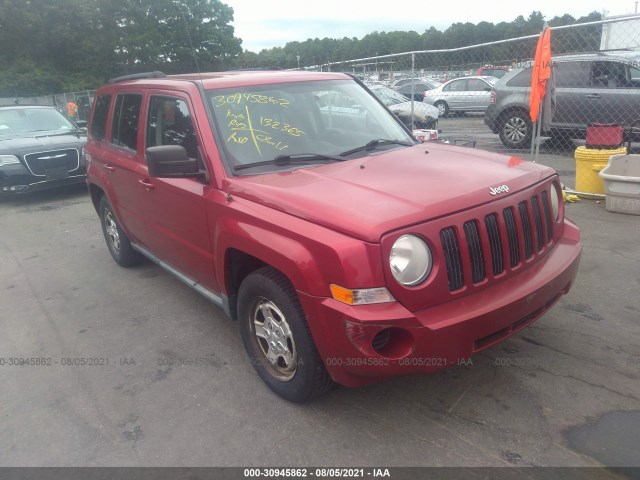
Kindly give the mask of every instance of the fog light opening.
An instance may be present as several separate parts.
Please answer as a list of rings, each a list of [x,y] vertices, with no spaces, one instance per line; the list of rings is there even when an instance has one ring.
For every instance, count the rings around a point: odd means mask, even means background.
[[[393,327],[381,330],[373,337],[371,345],[374,351],[385,358],[389,358],[396,359],[405,357],[411,352],[413,344],[413,338],[409,332],[400,328]]]

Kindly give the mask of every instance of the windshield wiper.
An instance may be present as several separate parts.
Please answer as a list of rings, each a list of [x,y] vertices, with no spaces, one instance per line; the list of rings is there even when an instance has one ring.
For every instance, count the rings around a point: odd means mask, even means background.
[[[376,147],[382,145],[394,144],[406,146],[413,146],[415,143],[404,141],[399,140],[381,139],[373,139],[363,146],[358,147],[341,153],[340,156],[347,156],[353,153],[361,151],[367,151],[372,150]]]
[[[340,162],[346,160],[343,158],[330,155],[308,153],[302,153],[298,154],[287,154],[279,155],[272,159],[253,163],[237,165],[233,167],[234,171],[244,170],[245,169],[269,165],[281,166],[309,162],[322,162],[331,161]]]
[[[82,135],[79,129],[74,130],[57,131],[51,130],[39,130],[31,132],[35,134],[34,136],[35,138],[50,137],[69,135]],[[47,132],[54,132],[56,133],[43,134],[38,132]]]

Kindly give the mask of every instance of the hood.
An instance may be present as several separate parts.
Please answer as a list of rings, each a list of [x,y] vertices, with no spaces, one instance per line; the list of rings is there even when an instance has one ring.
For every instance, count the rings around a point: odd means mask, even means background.
[[[228,193],[273,208],[365,241],[375,243],[387,232],[467,209],[494,200],[489,189],[507,185],[509,193],[498,194],[500,198],[528,187],[555,173],[553,169],[514,157],[509,157],[479,150],[436,143],[430,143],[389,150],[369,156],[338,163],[327,164],[277,173],[254,176],[226,178],[224,186]]]
[[[31,153],[61,148],[76,148],[80,149],[86,141],[86,137],[81,135],[80,136],[74,133],[62,134],[50,134],[47,137],[47,132],[41,132],[36,135],[34,133],[17,136],[5,137],[0,136],[0,154],[8,154],[20,156]]]

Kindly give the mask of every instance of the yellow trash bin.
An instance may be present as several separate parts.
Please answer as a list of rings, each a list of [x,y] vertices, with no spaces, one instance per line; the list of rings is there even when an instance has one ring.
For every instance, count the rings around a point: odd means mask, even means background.
[[[591,149],[580,145],[575,151],[576,169],[576,174],[575,191],[579,192],[605,195],[603,179],[599,177],[599,172],[606,167],[610,156],[621,154],[626,154],[627,150],[626,147],[622,147],[614,149]]]

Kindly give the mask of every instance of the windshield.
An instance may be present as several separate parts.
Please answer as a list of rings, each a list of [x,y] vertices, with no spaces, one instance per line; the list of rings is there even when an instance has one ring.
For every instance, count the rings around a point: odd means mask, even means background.
[[[322,156],[335,157],[368,144],[373,140],[383,139],[394,141],[389,143],[376,143],[381,149],[402,148],[400,142],[411,144],[415,142],[393,116],[356,82],[349,80],[330,80],[324,81],[285,83],[207,91],[208,98],[212,107],[218,134],[232,169],[239,170],[240,165],[261,164],[285,156],[290,158],[297,155],[307,158],[312,165],[315,159],[320,163],[326,161]],[[276,161],[270,164],[267,170],[292,168],[293,162]],[[305,165],[295,162],[295,169]],[[345,154],[344,160],[353,158]],[[251,174],[257,172],[247,169]]]
[[[73,131],[77,128],[57,110],[50,108],[19,108],[0,109],[0,136],[30,133],[35,132],[68,132]]]

